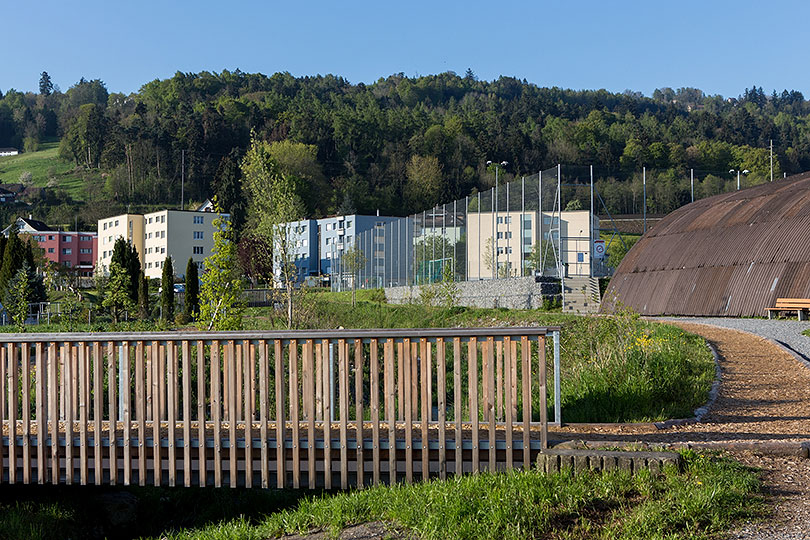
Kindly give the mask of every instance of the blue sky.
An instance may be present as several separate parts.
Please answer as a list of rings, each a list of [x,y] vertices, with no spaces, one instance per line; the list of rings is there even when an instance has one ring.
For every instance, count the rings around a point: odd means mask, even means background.
[[[770,91],[795,88],[810,97],[806,22],[810,19],[810,2],[790,1],[755,2],[701,1],[612,1],[458,2],[452,1],[364,2],[209,0],[142,0],[128,3],[92,0],[5,2],[2,10],[4,54],[0,70],[0,90],[36,91],[41,70],[47,71],[64,92],[81,77],[102,79],[110,91],[130,93],[154,78],[169,78],[177,71],[190,72],[232,70],[270,74],[286,70],[296,76],[333,73],[354,82],[370,82],[400,71],[411,77],[453,70],[461,75],[470,67],[480,79],[491,80],[501,75],[514,76],[539,85],[579,89],[635,90],[650,95],[655,88],[693,86],[715,95],[736,96],[755,84]]]

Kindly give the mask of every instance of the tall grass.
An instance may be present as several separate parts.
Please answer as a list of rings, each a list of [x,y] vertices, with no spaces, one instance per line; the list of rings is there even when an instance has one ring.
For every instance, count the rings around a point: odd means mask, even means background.
[[[172,540],[268,538],[294,533],[305,534],[314,530],[327,530],[332,537],[348,526],[370,522],[382,522],[423,540],[440,539],[498,539],[517,540],[547,537],[570,538],[660,539],[705,538],[723,532],[737,519],[759,515],[763,506],[756,494],[759,484],[754,474],[733,461],[686,452],[684,471],[669,466],[661,476],[643,472],[634,476],[622,471],[573,475],[571,471],[547,475],[537,471],[473,475],[412,485],[385,486],[303,500],[297,508],[272,514],[252,526],[243,518],[197,530],[188,530],[165,535]]]

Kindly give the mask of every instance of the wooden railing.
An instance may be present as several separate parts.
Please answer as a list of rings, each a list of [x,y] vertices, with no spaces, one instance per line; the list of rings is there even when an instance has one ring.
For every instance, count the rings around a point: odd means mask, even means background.
[[[474,329],[354,330],[324,331],[118,334],[0,334],[0,416],[3,422],[3,481],[14,483],[149,484],[175,486],[349,487],[476,471],[530,466],[535,454],[547,445],[546,337],[553,336],[555,352],[559,350],[559,328],[484,328]]]

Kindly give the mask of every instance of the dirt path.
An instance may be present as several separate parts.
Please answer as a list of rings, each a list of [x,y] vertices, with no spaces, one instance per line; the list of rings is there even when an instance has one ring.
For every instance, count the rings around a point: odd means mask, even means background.
[[[798,444],[810,442],[810,370],[781,348],[764,339],[745,332],[689,323],[674,323],[691,332],[701,335],[714,344],[720,356],[721,382],[718,396],[701,423],[676,426],[662,430],[649,426],[604,426],[584,428],[567,426],[555,431],[558,436],[586,440],[605,440],[653,444],[715,444],[732,447],[731,454],[745,464],[762,469],[761,477],[772,515],[765,523],[747,523],[729,537],[740,539],[810,539],[810,461],[794,454]]]

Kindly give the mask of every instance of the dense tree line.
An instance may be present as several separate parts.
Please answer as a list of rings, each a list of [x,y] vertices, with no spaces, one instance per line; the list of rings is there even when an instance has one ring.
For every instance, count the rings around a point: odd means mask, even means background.
[[[134,94],[109,93],[102,81],[82,79],[62,93],[43,71],[38,94],[10,90],[0,97],[0,145],[33,150],[47,137],[61,137],[60,155],[80,167],[105,171],[104,196],[112,203],[178,203],[182,186],[185,200],[201,200],[216,194],[221,205],[237,214],[233,224],[240,227],[246,210],[239,166],[252,137],[274,144],[274,160],[303,182],[299,193],[310,216],[350,211],[404,215],[492,186],[495,174],[484,165],[488,159],[509,161],[504,180],[561,164],[594,165],[600,178],[600,188],[614,213],[636,210],[640,167],[654,168],[662,183],[655,193],[661,212],[682,203],[690,187],[683,184],[690,168],[698,171],[700,196],[724,189],[733,179],[728,170],[749,170],[748,183],[764,181],[769,173],[768,144],[773,140],[777,174],[810,170],[810,103],[796,90],[768,95],[755,85],[735,99],[704,95],[698,88],[657,89],[651,98],[633,92],[581,91],[542,87],[509,77],[480,82],[470,70],[462,77],[451,72],[414,78],[395,73],[372,84],[352,84],[338,76],[294,77],[287,73],[266,75],[224,71],[220,73],[178,73],[170,79],[151,81]]]

